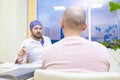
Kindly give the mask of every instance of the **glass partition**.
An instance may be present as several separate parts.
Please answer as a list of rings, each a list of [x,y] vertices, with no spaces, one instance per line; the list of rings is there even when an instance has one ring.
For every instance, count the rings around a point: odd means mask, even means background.
[[[66,8],[70,6],[76,6],[81,7],[86,11],[86,15],[87,17],[86,22],[88,27],[87,28],[82,34],[82,36],[90,40],[101,42],[106,41],[110,42],[113,39],[120,38],[120,19],[119,15],[120,16],[118,12],[116,13],[111,13],[109,10],[109,2],[111,1],[120,2],[120,0],[98,0],[100,1],[92,0],[58,0],[37,0],[37,8],[36,12],[37,16],[35,17],[40,20],[43,25],[44,29],[43,27],[44,32],[43,34],[50,37],[51,38],[53,42],[55,42],[59,40],[64,37],[64,36],[61,29],[60,22],[62,16],[65,9]]]

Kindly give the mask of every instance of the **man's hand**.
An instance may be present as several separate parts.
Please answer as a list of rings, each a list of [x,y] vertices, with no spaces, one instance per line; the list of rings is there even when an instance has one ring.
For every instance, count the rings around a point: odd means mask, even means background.
[[[15,63],[19,63],[23,61],[23,60],[26,55],[27,51],[26,52],[26,47],[24,45],[20,50],[17,56],[17,61],[16,59]]]

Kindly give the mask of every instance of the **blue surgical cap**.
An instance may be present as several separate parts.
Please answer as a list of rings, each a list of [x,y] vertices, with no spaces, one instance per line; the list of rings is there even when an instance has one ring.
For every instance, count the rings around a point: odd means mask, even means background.
[[[42,25],[40,21],[39,20],[35,20],[31,22],[30,25],[30,29],[32,32],[32,28],[37,25],[40,25],[42,28]]]

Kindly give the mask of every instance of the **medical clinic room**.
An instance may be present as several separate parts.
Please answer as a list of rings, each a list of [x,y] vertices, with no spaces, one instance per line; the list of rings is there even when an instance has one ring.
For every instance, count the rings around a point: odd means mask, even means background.
[[[0,80],[120,80],[120,0],[0,0]]]

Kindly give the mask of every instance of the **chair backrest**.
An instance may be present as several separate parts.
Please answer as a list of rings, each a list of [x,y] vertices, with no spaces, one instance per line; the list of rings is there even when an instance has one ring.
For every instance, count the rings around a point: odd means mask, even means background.
[[[101,72],[87,73],[79,73],[65,72],[54,71],[48,70],[36,69],[34,73],[34,80],[120,80],[120,73],[114,72]]]

